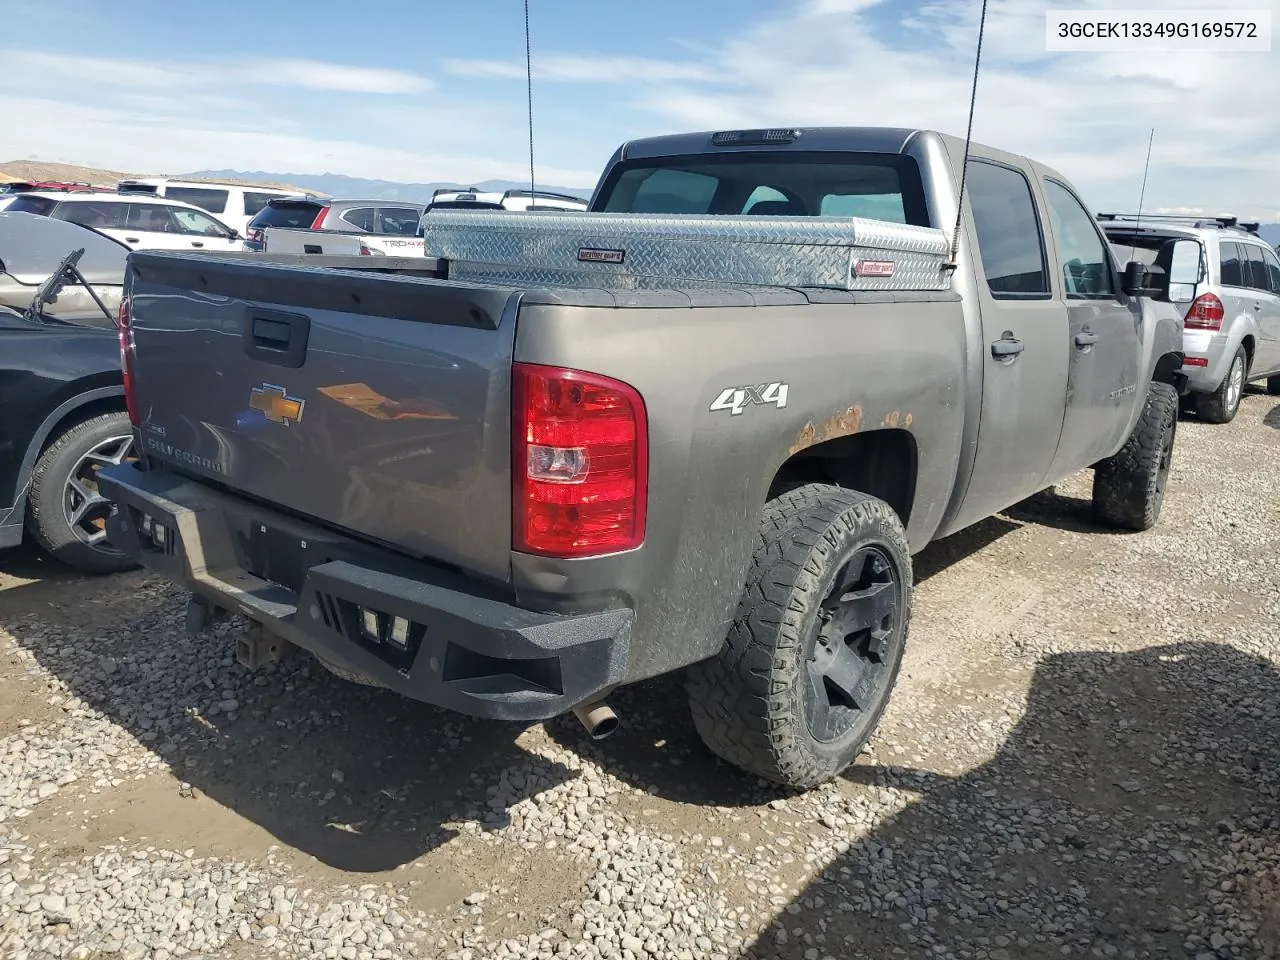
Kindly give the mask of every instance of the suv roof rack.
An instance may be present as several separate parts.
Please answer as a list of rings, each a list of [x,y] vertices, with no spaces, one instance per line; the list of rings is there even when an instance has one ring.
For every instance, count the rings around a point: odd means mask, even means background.
[[[478,187],[473,186],[469,187],[443,187],[435,190],[432,195],[432,200],[444,193],[474,194],[482,192]]]
[[[1240,223],[1237,217],[1231,216],[1208,217],[1193,215],[1104,213],[1097,213],[1095,219],[1106,222],[1147,220],[1158,222],[1185,222],[1196,228],[1206,228],[1215,227],[1223,229],[1238,229],[1255,235],[1260,227],[1260,222]]]

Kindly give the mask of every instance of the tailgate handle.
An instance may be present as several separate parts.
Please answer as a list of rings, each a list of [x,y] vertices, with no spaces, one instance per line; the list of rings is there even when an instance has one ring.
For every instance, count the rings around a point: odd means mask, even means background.
[[[245,315],[242,333],[245,355],[272,365],[293,368],[301,367],[305,360],[309,334],[310,320],[304,315],[265,310],[251,310]]]

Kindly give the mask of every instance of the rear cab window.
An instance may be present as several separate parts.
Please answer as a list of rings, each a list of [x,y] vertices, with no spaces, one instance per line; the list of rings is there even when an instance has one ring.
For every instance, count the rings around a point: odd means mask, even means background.
[[[269,227],[275,227],[295,229],[309,229],[325,205],[313,201],[305,200],[282,200],[274,198],[259,213],[254,216],[249,226],[253,229],[261,229]]]
[[[201,208],[212,213],[222,213],[226,211],[229,194],[229,190],[214,188],[166,186],[165,198],[184,202]]]
[[[603,212],[690,214],[694,215],[766,215],[802,217],[870,217],[923,226],[930,226],[919,171],[914,159],[902,155],[861,152],[791,152],[766,151],[731,154],[702,154],[626,161],[615,167],[601,191]]]

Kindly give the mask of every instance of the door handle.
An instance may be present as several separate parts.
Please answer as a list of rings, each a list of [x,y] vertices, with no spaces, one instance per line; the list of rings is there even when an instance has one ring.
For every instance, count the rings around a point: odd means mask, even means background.
[[[1075,345],[1079,348],[1087,348],[1097,343],[1099,339],[1098,335],[1086,330],[1076,334],[1074,338]]]
[[[1253,304],[1253,309],[1256,311],[1261,311],[1262,308],[1259,302],[1255,301]]]
[[[192,246],[198,248],[204,248],[204,243],[200,241],[192,241]]]
[[[129,237],[127,236],[124,238],[127,243],[138,243],[140,238],[134,237]]]
[[[992,342],[991,347],[992,356],[997,359],[1007,359],[1011,360],[1021,354],[1025,348],[1023,342],[1013,336],[1012,331],[1004,331],[1000,339]]]

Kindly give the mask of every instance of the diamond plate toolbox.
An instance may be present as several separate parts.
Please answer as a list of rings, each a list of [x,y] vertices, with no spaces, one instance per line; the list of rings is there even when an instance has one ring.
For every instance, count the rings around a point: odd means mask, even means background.
[[[943,267],[950,243],[942,230],[860,218],[839,218],[554,212],[546,211],[496,212],[441,210],[428,213],[422,221],[427,256],[450,260],[450,278],[495,283],[627,289],[715,284],[821,287],[849,290],[948,290],[950,277]]]

